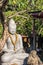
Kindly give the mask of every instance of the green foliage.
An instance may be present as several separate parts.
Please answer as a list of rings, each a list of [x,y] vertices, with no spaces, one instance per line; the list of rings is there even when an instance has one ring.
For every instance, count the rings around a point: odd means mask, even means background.
[[[17,16],[18,15],[13,16],[13,19],[16,21],[17,25],[17,32],[21,34],[24,34],[30,36],[30,33],[31,35],[33,24],[32,26],[33,20],[33,19],[27,12],[31,11],[29,12],[34,11],[38,11],[39,10],[43,11],[43,0],[9,0],[8,5],[6,7],[4,12],[6,17],[8,18],[9,17],[17,13],[17,12],[27,10],[26,12],[22,13],[21,13]],[[41,24],[40,21],[41,23],[40,19],[36,19],[35,24],[35,31],[38,35],[39,33],[39,31],[41,35],[42,34],[43,36],[43,32],[41,32],[40,32],[41,29],[42,28],[43,28],[42,22]]]
[[[0,25],[0,39],[2,36],[3,28],[1,22]]]

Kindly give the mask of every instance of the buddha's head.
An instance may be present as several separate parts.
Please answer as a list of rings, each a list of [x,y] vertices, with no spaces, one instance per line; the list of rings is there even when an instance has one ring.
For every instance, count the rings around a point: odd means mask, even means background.
[[[34,57],[36,57],[37,53],[35,50],[32,50],[30,54]]]
[[[16,32],[16,24],[14,20],[12,19],[10,19],[8,27],[8,29],[11,34],[15,34]]]

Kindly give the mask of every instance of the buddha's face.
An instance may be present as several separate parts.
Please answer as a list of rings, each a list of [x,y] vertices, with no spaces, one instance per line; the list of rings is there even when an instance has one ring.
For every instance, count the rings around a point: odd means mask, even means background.
[[[37,54],[37,53],[34,49],[32,52],[31,50],[31,55],[35,58]]]
[[[12,18],[9,22],[9,28],[8,26],[9,31],[11,34],[15,34],[16,32],[16,25],[13,19]]]

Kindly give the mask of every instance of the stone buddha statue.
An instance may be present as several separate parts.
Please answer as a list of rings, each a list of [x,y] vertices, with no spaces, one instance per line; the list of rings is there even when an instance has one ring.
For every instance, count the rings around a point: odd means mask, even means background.
[[[23,52],[23,44],[21,35],[16,33],[16,24],[14,20],[12,19],[11,18],[8,25],[8,29],[9,35],[3,48],[2,51],[4,51],[4,53],[1,57],[2,63],[3,61],[2,65],[11,65],[15,63],[19,65],[22,65],[24,61],[25,58],[29,56],[27,53]]]

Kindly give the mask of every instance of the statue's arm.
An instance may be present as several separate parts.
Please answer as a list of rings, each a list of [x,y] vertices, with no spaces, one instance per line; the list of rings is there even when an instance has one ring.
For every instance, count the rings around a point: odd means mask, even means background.
[[[24,52],[23,47],[22,36],[20,35],[18,35],[19,39],[19,46],[16,50],[16,52]]]
[[[29,57],[28,56],[27,64],[30,64],[31,62],[31,58]]]
[[[27,64],[30,65],[32,65],[30,64],[34,61],[32,61],[33,59],[31,55],[30,54],[27,60]]]
[[[38,59],[39,64],[42,64],[42,62],[39,57],[37,57]]]
[[[19,37],[20,48],[23,49],[23,45],[22,36],[20,34]]]
[[[4,48],[3,46],[2,52],[7,52],[7,43],[5,43]]]
[[[8,43],[6,42],[2,50],[2,52],[7,52],[7,53],[12,51],[8,49]]]

